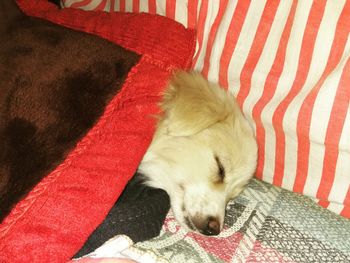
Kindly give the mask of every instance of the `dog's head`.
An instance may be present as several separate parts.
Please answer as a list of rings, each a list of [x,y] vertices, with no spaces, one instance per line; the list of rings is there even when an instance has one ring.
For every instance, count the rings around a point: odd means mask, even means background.
[[[251,128],[243,116],[234,98],[221,88],[207,81],[197,73],[178,72],[174,76],[165,92],[161,107],[163,113],[160,118],[155,136],[139,168],[146,177],[150,186],[164,189],[170,196],[172,209],[176,218],[183,226],[207,235],[215,235],[219,233],[223,226],[226,205],[228,201],[238,195],[252,176],[256,168],[257,150],[256,142]]]

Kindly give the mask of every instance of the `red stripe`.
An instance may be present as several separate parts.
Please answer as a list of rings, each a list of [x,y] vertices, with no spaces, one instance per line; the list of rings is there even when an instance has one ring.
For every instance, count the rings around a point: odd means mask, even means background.
[[[345,204],[345,206],[340,214],[345,217],[350,218],[350,186],[349,186],[347,194],[345,199],[343,203]]]
[[[219,26],[225,13],[228,1],[226,0],[220,0],[218,13],[217,14],[215,18],[214,22],[211,27],[208,38],[208,42],[207,44],[205,57],[204,61],[204,65],[202,70],[202,74],[206,77],[207,77],[210,65],[210,58],[213,45],[218,29]]]
[[[167,0],[166,3],[166,17],[173,19],[175,19],[176,2],[178,0]]]
[[[126,8],[125,1],[127,0],[120,0],[120,12],[125,12]]]
[[[345,206],[343,210],[341,211],[340,215],[346,218],[350,218],[350,207],[349,206]]]
[[[278,82],[283,70],[283,66],[285,62],[286,52],[287,47],[293,23],[297,4],[297,0],[294,0],[289,13],[285,26],[280,39],[279,44],[273,64],[270,71],[268,75],[263,89],[263,93],[261,97],[255,105],[252,112],[253,117],[256,123],[256,137],[257,139],[259,152],[258,157],[259,158],[258,163],[256,174],[257,178],[262,179],[262,174],[264,169],[265,155],[265,130],[262,124],[261,114],[263,110],[275,93]]]
[[[240,104],[241,108],[245,100],[249,93],[251,86],[251,80],[253,73],[260,58],[265,44],[273,22],[275,17],[276,12],[279,5],[279,1],[267,1],[265,6],[258,26],[256,32],[254,39],[247,58],[243,68],[240,76],[241,86],[237,95],[237,102]]]
[[[107,0],[102,0],[99,5],[94,8],[93,10],[96,11],[103,11],[106,6],[107,2]]]
[[[135,13],[139,13],[140,4],[139,0],[133,0],[132,12]]]
[[[346,196],[343,202],[345,205],[350,207],[350,185],[348,185],[348,191]]]
[[[298,116],[297,127],[298,143],[297,170],[296,179],[294,184],[293,191],[301,193],[303,192],[308,172],[308,159],[310,151],[310,136],[309,138],[312,115],[312,112],[317,95],[325,80],[338,64],[344,51],[349,32],[350,24],[350,2],[347,2],[343,9],[338,21],[334,39],[332,45],[331,50],[326,67],[321,77],[315,86],[310,92],[303,103]]]
[[[238,1],[234,13],[232,17],[226,37],[224,46],[220,60],[219,81],[220,85],[226,88],[228,87],[228,68],[239,37],[250,5],[250,1]]]
[[[188,0],[188,14],[187,27],[190,28],[196,28],[197,16],[198,1],[190,0]]]
[[[156,14],[156,0],[149,0],[148,5],[148,12],[151,14]]]
[[[330,202],[323,200],[319,200],[318,203],[319,205],[325,208],[329,208],[328,207],[330,203]]]
[[[205,23],[207,17],[208,7],[208,0],[203,0],[201,4],[199,15],[198,23],[197,28],[197,34],[198,46],[198,50],[193,60],[193,65],[196,65],[198,58],[202,48],[203,42],[204,33]]]
[[[115,11],[115,2],[116,1],[112,0],[110,4],[110,11],[113,11],[111,12]]]
[[[84,0],[82,1],[73,3],[70,7],[73,8],[80,8],[85,6],[91,3],[93,1],[91,0]]]
[[[350,95],[350,59],[348,59],[342,73],[342,75],[336,94],[333,106],[331,113],[325,140],[325,150],[322,175],[320,185],[316,197],[319,198],[328,199],[329,194],[333,185],[336,171],[336,167],[339,150],[339,143],[347,112],[349,107]]]
[[[301,51],[299,58],[299,63],[295,79],[291,88],[287,95],[275,110],[273,117],[273,125],[276,133],[275,166],[273,184],[281,186],[284,174],[285,158],[285,131],[282,129],[283,125],[283,117],[289,105],[298,93],[305,83],[310,67],[314,46],[318,31],[323,15],[326,3],[326,0],[322,0],[313,2],[303,37]]]

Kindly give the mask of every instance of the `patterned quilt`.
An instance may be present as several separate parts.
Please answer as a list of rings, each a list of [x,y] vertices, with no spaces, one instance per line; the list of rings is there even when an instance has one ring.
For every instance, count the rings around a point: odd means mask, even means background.
[[[250,183],[244,192],[228,205],[224,229],[219,236],[209,237],[186,231],[177,224],[171,212],[167,215],[161,234],[152,240],[135,244],[132,249],[155,255],[160,259],[172,262],[200,263],[211,262],[337,262],[350,262],[350,221],[320,207],[307,197],[293,193],[254,179]]]

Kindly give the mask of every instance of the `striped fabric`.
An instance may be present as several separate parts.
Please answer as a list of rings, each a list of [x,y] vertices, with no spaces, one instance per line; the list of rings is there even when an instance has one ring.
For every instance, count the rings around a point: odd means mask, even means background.
[[[221,84],[235,95],[246,116],[254,126],[259,146],[259,158],[256,176],[260,179],[293,191],[313,197],[319,204],[346,217],[350,217],[350,42],[349,34],[350,26],[350,1],[340,0],[335,1],[317,0],[290,0],[286,1],[268,0],[251,1],[243,0],[63,0],[63,5],[78,8],[112,11],[157,13],[176,20],[188,27],[197,28],[197,49],[192,68],[201,72],[210,80]]]

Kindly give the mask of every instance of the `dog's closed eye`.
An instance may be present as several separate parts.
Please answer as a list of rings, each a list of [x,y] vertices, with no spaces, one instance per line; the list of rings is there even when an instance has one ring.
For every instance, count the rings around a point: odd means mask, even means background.
[[[225,169],[220,160],[218,156],[215,156],[215,160],[217,164],[218,168],[217,178],[215,182],[216,183],[223,183],[225,178]]]

